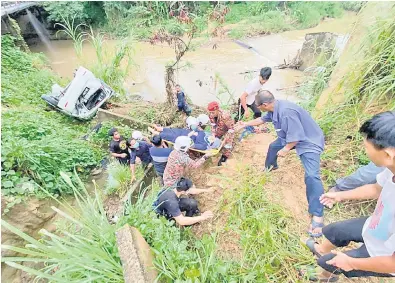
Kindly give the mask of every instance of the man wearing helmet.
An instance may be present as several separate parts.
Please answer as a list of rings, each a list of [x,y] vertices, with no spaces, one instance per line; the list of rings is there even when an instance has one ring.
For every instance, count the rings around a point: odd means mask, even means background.
[[[224,146],[222,150],[222,155],[218,163],[218,166],[221,166],[224,161],[225,163],[231,153],[233,147],[234,133],[234,121],[231,116],[227,111],[220,109],[218,102],[215,101],[208,104],[208,108],[209,113],[210,121],[212,125],[212,133],[219,139],[224,138]]]
[[[150,143],[150,140],[147,138],[143,136],[142,132],[138,131],[138,130],[134,131],[132,133],[132,139],[134,139],[138,141],[143,141],[149,143]]]
[[[182,226],[191,225],[208,219],[213,217],[213,213],[211,211],[207,211],[198,216],[193,216],[199,212],[198,208],[197,201],[191,198],[186,197],[180,198],[182,196],[207,192],[213,192],[209,189],[199,189],[193,188],[193,184],[191,180],[181,177],[173,187],[164,189],[159,193],[157,198],[153,205],[155,212],[159,215],[164,216],[168,219],[174,219],[176,223]],[[185,216],[181,213],[185,211]]]
[[[203,157],[195,161],[189,157],[187,153],[189,149],[193,143],[190,137],[184,136],[180,136],[175,140],[174,149],[170,154],[168,160],[163,176],[164,186],[169,187],[174,186],[179,179],[183,176],[186,168],[198,168],[212,155],[208,154],[204,155]]]
[[[204,114],[200,114],[197,118],[198,123],[199,127],[201,130],[205,130],[205,129],[209,123],[210,121],[210,119],[208,115]]]

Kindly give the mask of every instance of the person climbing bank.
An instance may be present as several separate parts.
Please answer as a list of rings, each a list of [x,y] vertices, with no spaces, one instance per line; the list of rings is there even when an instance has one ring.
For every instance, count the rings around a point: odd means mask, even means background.
[[[156,200],[153,205],[155,212],[159,215],[164,216],[168,219],[174,219],[176,223],[182,226],[192,225],[199,222],[206,220],[213,217],[213,213],[211,211],[207,211],[198,216],[193,216],[198,213],[199,213],[197,201],[188,197],[182,197],[180,196],[194,195],[202,193],[213,192],[209,189],[198,189],[194,187],[192,181],[182,177],[177,182],[174,188],[167,188],[160,191]],[[181,213],[185,211],[185,216]]]
[[[130,155],[128,149],[128,144],[126,139],[120,135],[117,129],[113,128],[109,131],[108,135],[112,137],[109,147],[110,152],[112,157],[116,158],[120,163],[124,165],[128,165],[129,163]]]
[[[135,181],[135,169],[136,157],[140,157],[139,158],[144,169],[148,166],[148,164],[152,162],[152,158],[149,149],[153,146],[145,142],[136,140],[132,138],[130,139],[129,139],[130,161],[130,168],[132,176],[131,182]]]
[[[321,230],[324,225],[323,220],[324,208],[318,198],[323,194],[324,190],[320,175],[320,155],[324,149],[324,137],[323,132],[307,111],[294,103],[283,100],[276,100],[272,93],[266,90],[260,90],[257,95],[255,101],[256,105],[263,111],[268,111],[266,115],[248,122],[239,122],[236,129],[238,130],[246,126],[256,126],[268,122],[272,122],[279,138],[270,144],[266,157],[265,166],[266,170],[274,170],[278,168],[277,159],[278,156],[283,157],[287,155],[292,149],[296,149],[305,171],[305,180],[308,206],[308,210],[312,217],[312,221],[309,230],[310,235],[316,237],[322,236]]]
[[[207,154],[195,161],[190,158],[187,153],[193,142],[189,137],[185,136],[179,136],[175,141],[174,146],[174,150],[170,153],[163,177],[164,185],[165,187],[169,187],[174,186],[179,179],[184,176],[185,170],[187,168],[197,168],[201,166],[211,155]]]
[[[215,136],[216,138],[223,139],[224,145],[221,151],[222,155],[218,163],[218,166],[221,166],[223,162],[226,162],[230,155],[233,148],[234,132],[234,121],[231,116],[229,112],[220,109],[218,102],[213,102],[209,103],[207,108],[209,113],[210,120],[212,127],[211,131]]]
[[[240,120],[244,117],[249,118],[249,112],[248,107],[254,112],[254,118],[258,118],[261,117],[261,111],[255,103],[255,97],[259,90],[261,89],[262,85],[266,83],[269,79],[272,73],[272,69],[269,67],[265,67],[260,70],[260,74],[255,78],[249,82],[245,90],[239,99],[238,104],[239,103],[237,116],[235,118],[236,122]]]

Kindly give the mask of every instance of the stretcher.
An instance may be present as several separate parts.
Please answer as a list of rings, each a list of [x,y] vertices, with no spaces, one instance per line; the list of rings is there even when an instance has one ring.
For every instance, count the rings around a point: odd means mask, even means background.
[[[224,139],[221,143],[220,147],[216,149],[202,150],[195,149],[193,148],[189,148],[189,150],[196,152],[198,152],[204,154],[209,154],[213,155],[213,156],[218,154],[221,150],[225,143],[225,141]],[[174,143],[170,141],[164,139],[162,140],[169,144],[174,145]]]
[[[225,141],[224,139],[221,143],[220,147],[216,149],[205,150],[201,150],[190,148],[189,149],[189,150],[200,153],[205,154],[217,155],[221,150],[225,143]],[[174,143],[165,139],[161,139],[164,141],[169,144],[174,146]],[[152,133],[157,132],[156,130],[149,127],[148,130]]]

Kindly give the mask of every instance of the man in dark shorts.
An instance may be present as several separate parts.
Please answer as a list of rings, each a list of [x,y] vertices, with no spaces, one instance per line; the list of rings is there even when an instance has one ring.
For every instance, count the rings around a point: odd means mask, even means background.
[[[181,177],[174,188],[170,188],[164,189],[158,194],[158,198],[153,205],[156,213],[160,215],[164,216],[168,219],[173,219],[181,226],[185,226],[192,225],[199,222],[209,219],[213,217],[213,213],[211,211],[207,211],[203,213],[199,216],[193,216],[199,212],[198,208],[197,201],[191,198],[186,197],[182,198],[180,197],[189,194],[197,194],[207,192],[213,192],[209,189],[198,189],[194,188],[191,180]],[[185,216],[181,213],[185,211]]]
[[[364,139],[364,144],[367,155],[374,164],[385,169],[377,175],[375,184],[369,184],[350,190],[338,192],[330,192],[323,194],[320,198],[321,203],[325,205],[332,205],[337,202],[349,200],[356,200],[377,199],[375,211],[370,217],[361,217],[333,223],[323,228],[325,240],[318,244],[312,239],[308,239],[305,243],[318,258],[317,263],[323,270],[309,277],[311,281],[332,282],[336,281],[338,275],[343,274],[348,278],[357,277],[395,277],[395,161],[395,111],[389,111],[376,115],[364,123],[359,130]],[[335,249],[348,247],[351,241],[363,244],[359,247],[340,251]]]
[[[111,156],[116,158],[120,163],[124,165],[128,165],[130,156],[129,157],[128,144],[126,139],[125,139],[121,136],[116,128],[112,128],[109,132],[108,134],[113,138],[111,142],[110,141],[109,149],[111,153]]]

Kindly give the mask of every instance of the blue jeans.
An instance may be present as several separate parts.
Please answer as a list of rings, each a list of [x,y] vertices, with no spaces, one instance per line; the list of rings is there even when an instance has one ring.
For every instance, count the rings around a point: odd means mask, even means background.
[[[320,203],[319,198],[324,192],[323,185],[320,176],[320,154],[311,152],[307,152],[299,156],[305,170],[305,174],[306,194],[308,202],[308,211],[312,216],[322,217],[323,215],[324,206]],[[284,146],[279,138],[270,144],[267,155],[265,163],[265,167],[268,169],[273,168],[278,168],[277,159],[277,155],[278,151],[284,147]]]
[[[369,164],[361,167],[355,172],[352,174],[343,178],[336,180],[336,184],[335,188],[341,191],[345,191],[354,189],[361,186],[368,184],[372,184],[376,183],[376,178],[377,174],[381,173],[385,168],[381,167],[377,167],[372,161]]]

